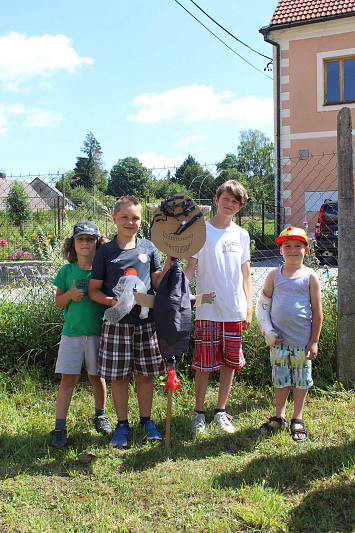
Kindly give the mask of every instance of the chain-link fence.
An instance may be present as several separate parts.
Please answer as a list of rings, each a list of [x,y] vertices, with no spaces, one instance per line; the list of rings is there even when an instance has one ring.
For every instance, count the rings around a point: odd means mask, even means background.
[[[275,198],[254,199],[250,200],[237,216],[237,223],[248,230],[251,238],[253,275],[257,288],[261,285],[268,269],[280,263],[280,256],[274,240],[278,230],[290,225],[305,227],[312,239],[312,259],[328,260],[337,257],[337,157],[336,153],[313,155],[301,150],[297,159],[287,158],[281,161],[280,181],[275,180]],[[72,195],[66,185],[65,174],[14,176],[0,173],[0,261],[23,260],[47,260],[51,258],[51,251],[55,248],[59,249],[62,239],[71,232],[71,228],[77,221],[93,219],[109,239],[115,234],[115,227],[111,217],[116,198],[93,188],[87,188],[78,181]],[[186,188],[188,193],[198,204],[206,206],[207,219],[215,214],[214,193],[221,181],[216,165],[200,165],[204,172],[191,178]],[[149,195],[140,199],[143,207],[143,219],[140,236],[148,237],[152,214],[146,207],[147,202],[160,202],[159,198]],[[153,182],[166,185],[174,183],[175,168],[154,169],[150,171]],[[330,210],[329,205],[333,209],[331,229],[326,225],[321,226],[321,216]],[[246,184],[249,178],[245,176]]]

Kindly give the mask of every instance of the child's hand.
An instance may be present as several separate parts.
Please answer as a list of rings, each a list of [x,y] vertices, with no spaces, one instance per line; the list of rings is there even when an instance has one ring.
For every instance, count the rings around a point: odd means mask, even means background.
[[[252,320],[252,309],[248,309],[247,312],[245,321],[243,322],[242,329],[244,330],[248,330],[251,324]]]
[[[317,359],[316,358],[318,354],[318,343],[316,342],[311,342],[307,345],[306,350],[306,359],[311,360]]]
[[[278,332],[277,336],[278,335],[275,341],[275,345],[279,345],[283,343],[283,338]]]
[[[72,300],[78,302],[82,299],[84,295],[84,291],[81,289],[77,289],[76,286],[76,281],[74,278],[73,283],[71,288],[68,292],[71,299]]]

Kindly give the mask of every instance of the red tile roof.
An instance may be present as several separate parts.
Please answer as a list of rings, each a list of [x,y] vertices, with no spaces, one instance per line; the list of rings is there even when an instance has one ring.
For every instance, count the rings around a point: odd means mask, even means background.
[[[337,17],[353,13],[355,16],[355,0],[279,0],[279,1],[269,26],[274,26],[286,24],[299,23],[322,19],[328,17]]]

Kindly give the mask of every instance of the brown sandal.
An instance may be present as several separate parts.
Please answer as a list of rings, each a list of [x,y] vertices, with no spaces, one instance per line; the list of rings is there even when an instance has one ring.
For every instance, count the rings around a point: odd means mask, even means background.
[[[269,420],[260,427],[258,431],[261,435],[268,436],[278,431],[287,427],[288,427],[288,425],[286,417],[283,418],[274,416],[274,417],[269,418]],[[274,426],[270,423],[275,422],[279,424],[278,426]],[[266,432],[261,431],[266,429]]]

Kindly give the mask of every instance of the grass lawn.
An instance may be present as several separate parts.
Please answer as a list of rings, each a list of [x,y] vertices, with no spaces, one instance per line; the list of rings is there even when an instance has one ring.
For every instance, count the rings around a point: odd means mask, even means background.
[[[186,381],[173,395],[171,446],[167,451],[163,445],[149,445],[138,427],[138,411],[133,389],[130,400],[131,446],[126,451],[110,448],[110,438],[98,435],[93,428],[93,401],[89,383],[82,383],[74,394],[68,417],[69,446],[61,450],[51,449],[49,434],[54,425],[56,385],[26,370],[11,378],[0,374],[0,533],[62,533],[211,532],[215,533],[242,532],[355,532],[355,443],[355,393],[335,388],[327,391],[314,389],[307,400],[304,415],[311,436],[306,443],[295,443],[286,430],[267,438],[259,437],[256,428],[274,413],[272,389],[256,389],[235,383],[230,398],[229,411],[234,417],[235,435],[221,434],[210,425],[205,435],[193,438],[190,432],[190,411],[193,407],[193,383]],[[153,410],[153,416],[161,433],[165,433],[166,396],[164,390],[165,380],[157,381]],[[211,420],[217,393],[216,387],[210,386],[207,398],[207,419]],[[112,401],[109,397],[108,412],[114,424]],[[82,455],[87,459],[88,463],[81,463]],[[288,409],[292,415],[292,399]]]

